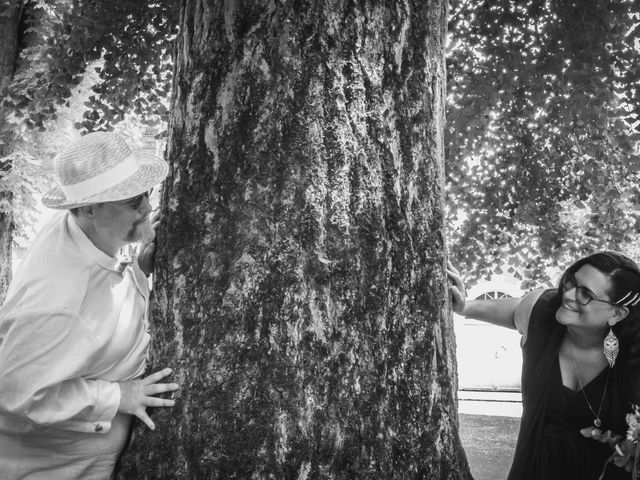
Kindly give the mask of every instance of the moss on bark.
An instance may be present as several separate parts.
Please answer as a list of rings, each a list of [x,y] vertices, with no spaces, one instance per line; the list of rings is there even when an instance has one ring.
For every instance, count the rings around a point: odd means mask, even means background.
[[[455,348],[447,299],[443,229],[443,135],[445,79],[444,46],[447,7],[443,1],[413,2],[212,2],[184,0],[174,87],[175,93],[168,156],[172,169],[163,194],[164,225],[160,235],[155,291],[153,364],[173,367],[183,388],[172,412],[157,412],[157,432],[138,430],[126,459],[123,478],[430,479],[470,478],[457,433]]]

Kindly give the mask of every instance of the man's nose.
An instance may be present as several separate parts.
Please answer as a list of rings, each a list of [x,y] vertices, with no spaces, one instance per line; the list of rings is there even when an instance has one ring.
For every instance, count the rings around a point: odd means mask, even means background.
[[[138,210],[142,212],[146,215],[152,211],[152,208],[150,202],[149,195],[144,195],[141,202],[139,207]]]

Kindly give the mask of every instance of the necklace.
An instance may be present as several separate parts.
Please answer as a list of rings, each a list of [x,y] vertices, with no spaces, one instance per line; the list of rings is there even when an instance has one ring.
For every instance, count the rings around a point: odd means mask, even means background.
[[[602,423],[600,416],[604,400],[608,386],[609,377],[611,369],[609,367],[607,370],[607,376],[600,403],[597,414],[593,409],[587,397],[581,380],[578,374],[575,358],[572,351],[571,357],[575,373],[580,389],[589,409],[595,418],[593,422],[594,426],[598,428],[601,427]]]

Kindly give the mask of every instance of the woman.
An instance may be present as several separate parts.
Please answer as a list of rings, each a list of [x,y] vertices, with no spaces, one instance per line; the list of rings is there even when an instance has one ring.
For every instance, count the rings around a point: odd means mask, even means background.
[[[640,382],[640,270],[634,262],[623,255],[612,252],[600,252],[582,259],[571,265],[563,275],[557,290],[537,291],[518,299],[484,300],[466,300],[464,286],[457,271],[450,266],[451,290],[454,312],[465,316],[516,329],[522,334],[523,363],[522,376],[523,414],[509,480],[598,480],[617,443],[624,439],[627,428],[625,417],[631,410],[631,404],[639,404]],[[603,479],[631,479],[629,457],[615,454],[614,462],[617,466],[607,464]]]

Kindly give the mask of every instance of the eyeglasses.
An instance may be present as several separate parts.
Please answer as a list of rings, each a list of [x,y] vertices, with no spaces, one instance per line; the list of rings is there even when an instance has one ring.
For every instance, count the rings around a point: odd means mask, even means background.
[[[604,303],[615,306],[617,304],[607,301],[598,299],[589,289],[583,286],[577,284],[574,276],[570,275],[565,279],[563,286],[563,292],[570,291],[568,290],[574,289],[576,290],[575,297],[576,302],[584,306],[588,305],[590,302],[594,301]]]
[[[120,201],[110,202],[122,205],[126,205],[134,210],[138,210],[142,204],[142,203],[145,198],[149,198],[154,189],[150,189],[150,190],[131,198]]]

